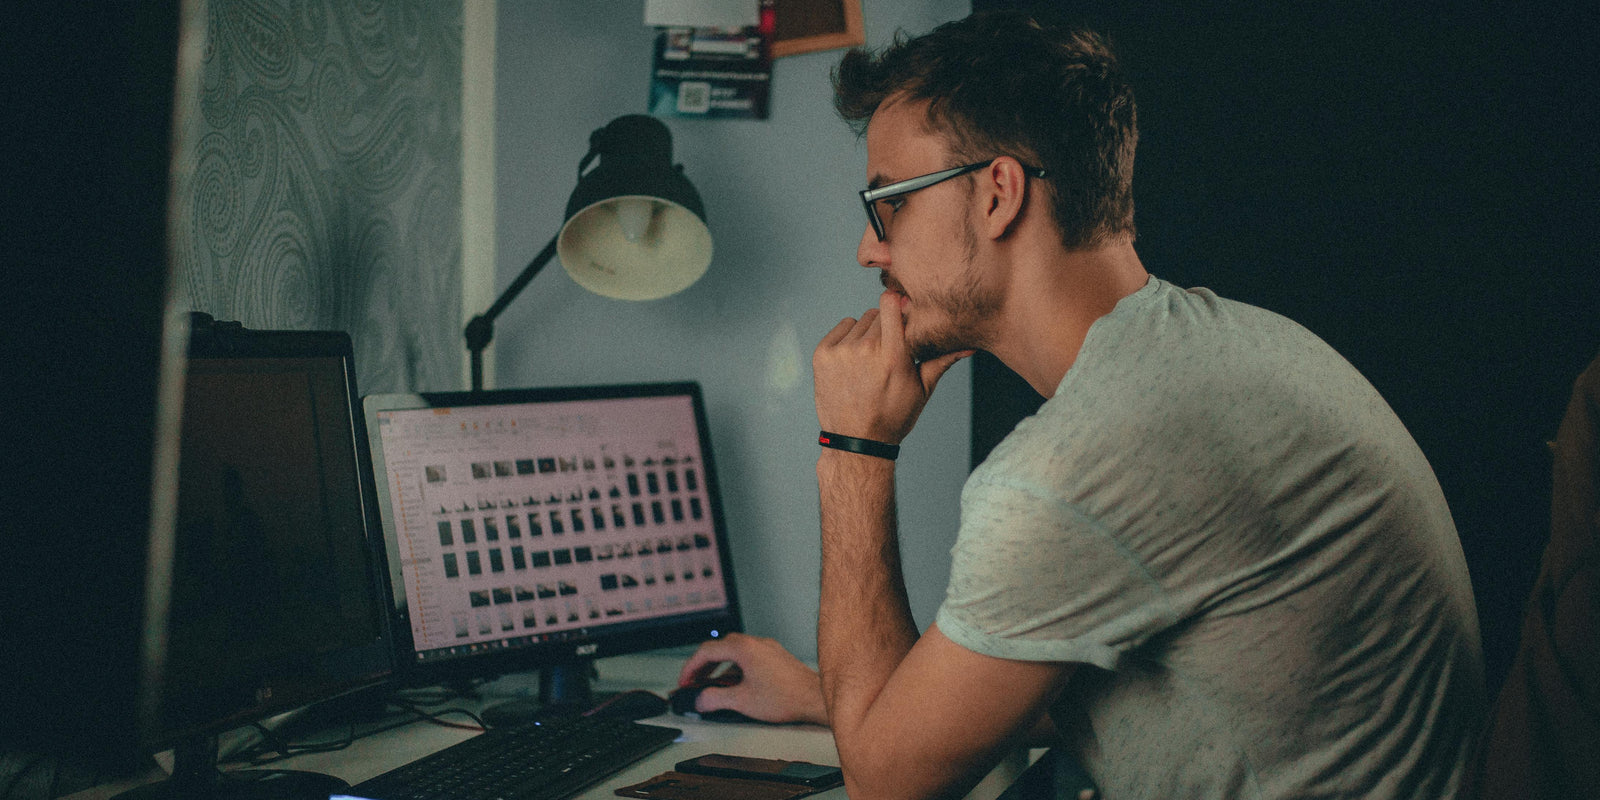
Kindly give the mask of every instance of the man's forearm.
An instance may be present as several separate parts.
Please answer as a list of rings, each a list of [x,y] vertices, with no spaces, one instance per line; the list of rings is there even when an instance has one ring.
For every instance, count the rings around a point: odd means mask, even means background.
[[[842,756],[880,691],[918,638],[904,587],[895,528],[894,463],[877,457],[825,450],[818,463],[822,540],[822,578],[818,631],[819,665],[831,723],[839,740]]]

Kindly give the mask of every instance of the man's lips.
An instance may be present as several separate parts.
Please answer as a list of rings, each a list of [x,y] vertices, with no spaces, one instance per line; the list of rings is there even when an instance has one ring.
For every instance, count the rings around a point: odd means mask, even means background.
[[[891,278],[886,274],[880,274],[880,281],[886,290],[896,295],[898,301],[901,307],[904,308],[909,305],[909,298],[900,284]]]
[[[899,308],[903,311],[909,308],[910,301],[908,296],[902,291],[894,287],[885,287],[886,292],[892,295],[896,301]]]

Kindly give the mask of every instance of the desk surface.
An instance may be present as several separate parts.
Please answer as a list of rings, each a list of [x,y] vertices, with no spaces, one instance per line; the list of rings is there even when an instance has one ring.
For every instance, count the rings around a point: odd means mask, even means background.
[[[614,789],[640,782],[671,769],[678,761],[710,753],[786,759],[833,765],[839,764],[831,733],[820,726],[716,723],[668,714],[642,721],[680,729],[684,732],[675,743],[613,775],[578,796],[583,800],[615,798]],[[353,785],[477,734],[472,731],[419,722],[361,738],[342,751],[303,754],[272,764],[270,768],[314,771],[334,775]],[[617,657],[599,662],[600,677],[593,688],[600,692],[645,688],[664,696],[673,687],[684,656],[651,654]],[[968,797],[994,798],[1026,768],[1026,754],[1020,754],[997,767]],[[100,786],[68,796],[62,800],[105,800],[143,780]],[[519,690],[514,676],[489,687],[513,694]],[[813,796],[820,800],[836,800],[847,796],[842,788]]]

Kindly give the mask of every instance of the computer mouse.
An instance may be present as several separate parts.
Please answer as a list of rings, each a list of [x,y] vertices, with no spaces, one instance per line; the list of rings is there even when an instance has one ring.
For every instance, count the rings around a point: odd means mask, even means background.
[[[706,678],[674,690],[668,694],[668,703],[672,712],[677,715],[696,717],[702,720],[712,722],[760,722],[742,713],[727,709],[705,712],[696,711],[695,704],[698,697],[705,688],[713,686],[731,686],[739,681],[739,675],[725,674]]]

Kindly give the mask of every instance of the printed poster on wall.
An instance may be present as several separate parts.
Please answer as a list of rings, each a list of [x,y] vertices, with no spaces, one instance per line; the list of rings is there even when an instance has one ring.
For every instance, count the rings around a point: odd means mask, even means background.
[[[758,25],[738,28],[663,27],[658,30],[655,46],[649,105],[650,114],[663,117],[730,119],[766,119],[768,114],[771,73],[771,49],[775,16],[769,0],[761,4]]]

